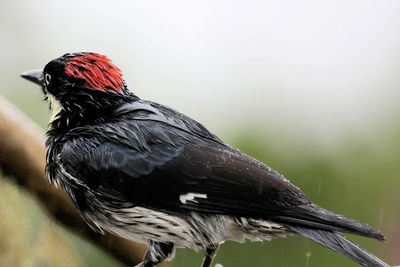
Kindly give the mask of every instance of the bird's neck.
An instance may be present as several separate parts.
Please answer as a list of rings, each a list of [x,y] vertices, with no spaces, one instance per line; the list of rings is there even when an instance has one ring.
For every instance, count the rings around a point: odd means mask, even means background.
[[[89,125],[96,125],[109,119],[114,110],[127,103],[139,100],[137,96],[132,93],[121,94],[111,93],[106,96],[101,94],[100,96],[98,92],[82,93],[77,94],[69,94],[71,95],[61,97],[57,102],[52,102],[50,105],[52,113],[47,134],[50,137],[55,138],[63,135],[74,128]]]

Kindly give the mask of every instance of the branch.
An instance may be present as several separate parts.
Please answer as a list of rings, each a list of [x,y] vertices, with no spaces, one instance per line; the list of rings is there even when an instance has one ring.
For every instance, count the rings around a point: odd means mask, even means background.
[[[43,131],[20,111],[6,100],[0,96],[0,166],[6,171],[15,176],[19,185],[35,196],[46,212],[57,221],[79,235],[99,246],[109,253],[113,255],[122,262],[128,265],[135,265],[141,261],[145,252],[145,246],[140,244],[135,243],[108,233],[104,235],[95,233],[83,220],[79,215],[72,203],[64,192],[51,185],[44,179],[45,159],[44,135]],[[166,263],[159,265],[166,267]]]

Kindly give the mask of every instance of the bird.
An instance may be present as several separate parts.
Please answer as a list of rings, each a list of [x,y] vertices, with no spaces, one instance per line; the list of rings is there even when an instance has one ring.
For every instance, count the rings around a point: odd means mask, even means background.
[[[292,235],[300,235],[343,255],[363,266],[389,267],[386,263],[340,233],[348,233],[384,241],[385,237],[379,231],[368,225],[345,216],[336,214],[314,204],[301,190],[272,168],[224,142],[198,122],[170,107],[140,98],[127,87],[120,70],[107,56],[92,52],[77,52],[65,54],[47,63],[43,69],[24,72],[21,76],[39,85],[49,103],[51,116],[47,133],[46,176],[50,182],[64,189],[82,218],[98,233],[109,232],[126,239],[147,244],[147,249],[142,262],[136,267],[152,267],[166,260],[172,260],[176,248],[186,248],[205,251],[202,267],[210,267],[219,245],[227,240],[241,242],[245,240],[260,241]]]

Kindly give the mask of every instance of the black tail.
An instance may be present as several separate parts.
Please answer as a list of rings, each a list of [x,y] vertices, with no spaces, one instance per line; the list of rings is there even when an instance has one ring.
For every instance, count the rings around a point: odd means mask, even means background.
[[[314,204],[307,204],[309,205],[298,206],[294,209],[285,210],[282,215],[276,216],[272,216],[271,219],[278,222],[286,223],[289,225],[294,225],[314,229],[329,230],[339,232],[349,233],[367,237],[376,239],[383,242],[386,238],[376,229],[366,224],[342,215],[339,215],[324,209]]]
[[[378,258],[367,251],[342,235],[337,232],[330,230],[324,230],[309,228],[298,226],[284,225],[287,229],[299,234],[310,239],[343,255],[358,263],[363,266],[372,267],[391,267],[385,263]]]
[[[369,266],[390,267],[388,265],[364,249],[340,234],[339,232],[349,233],[372,238],[382,241],[385,240],[384,236],[377,230],[370,226],[361,222],[342,215],[339,215],[324,209],[314,204],[310,204],[298,206],[292,209],[288,209],[284,211],[278,216],[273,216],[271,220],[282,223],[287,229],[310,239],[343,255],[364,266]]]

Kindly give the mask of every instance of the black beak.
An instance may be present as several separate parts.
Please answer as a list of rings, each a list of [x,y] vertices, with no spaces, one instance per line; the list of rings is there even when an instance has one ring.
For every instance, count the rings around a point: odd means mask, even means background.
[[[28,71],[21,73],[21,77],[22,77],[39,85],[39,86],[43,86],[43,70],[31,70],[29,71]]]

